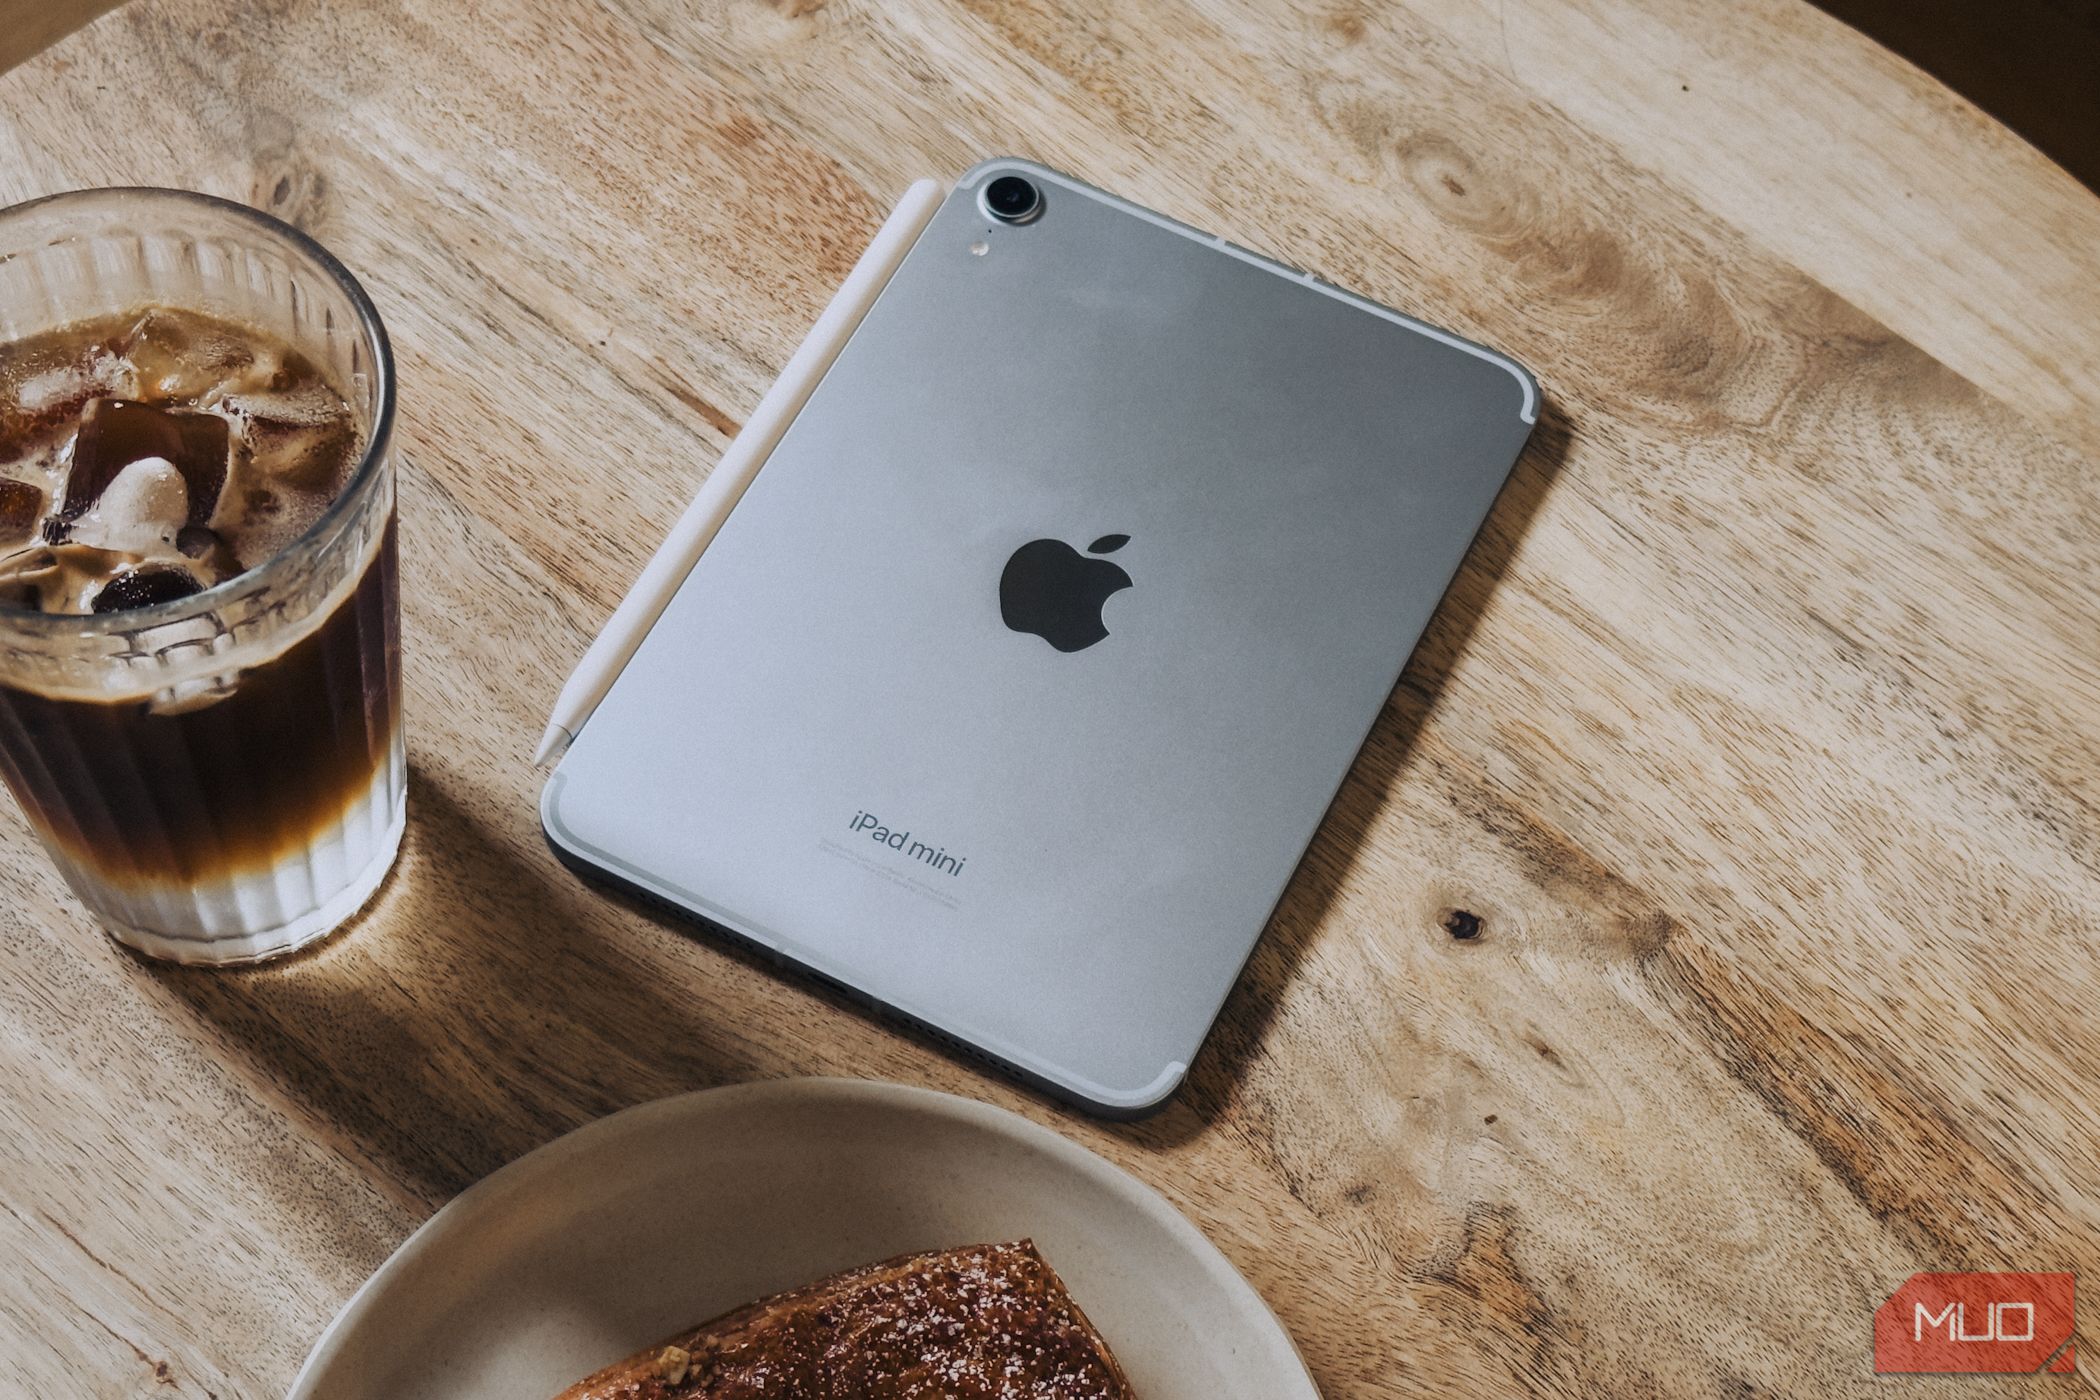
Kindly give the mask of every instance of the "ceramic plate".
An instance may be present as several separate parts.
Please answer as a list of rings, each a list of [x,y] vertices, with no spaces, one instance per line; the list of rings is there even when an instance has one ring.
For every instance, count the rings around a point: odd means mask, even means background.
[[[926,1090],[847,1080],[791,1080],[722,1088],[640,1106],[588,1125],[504,1167],[448,1204],[404,1243],[343,1308],[308,1358],[289,1400],[526,1400],[552,1396],[598,1367],[744,1302],[887,1256],[971,1243],[1031,1236],[1113,1347],[1143,1400],[1318,1400],[1289,1336],[1228,1261],[1158,1194],[1085,1149],[1002,1109]]]

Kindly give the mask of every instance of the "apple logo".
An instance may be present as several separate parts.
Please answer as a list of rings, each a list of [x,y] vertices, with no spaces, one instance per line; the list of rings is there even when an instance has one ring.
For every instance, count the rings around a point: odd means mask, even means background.
[[[1101,616],[1106,599],[1134,582],[1124,570],[1112,561],[1084,556],[1060,539],[1036,539],[1019,547],[1008,560],[999,583],[1001,617],[1011,630],[1040,636],[1059,652],[1072,653],[1093,645],[1109,635]],[[1097,555],[1112,553],[1128,542],[1129,535],[1111,534],[1094,541],[1088,552]]]

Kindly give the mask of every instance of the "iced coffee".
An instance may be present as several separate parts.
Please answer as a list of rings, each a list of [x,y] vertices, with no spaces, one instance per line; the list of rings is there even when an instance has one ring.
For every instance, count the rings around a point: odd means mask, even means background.
[[[156,955],[217,963],[266,957],[322,935],[348,917],[376,888],[398,848],[403,813],[396,547],[390,462],[383,451],[385,347],[373,324],[311,327],[301,309],[257,296],[198,290],[195,303],[146,300],[0,337],[0,774],[74,890],[116,937]],[[250,230],[262,261],[293,269],[304,247],[276,250]]]

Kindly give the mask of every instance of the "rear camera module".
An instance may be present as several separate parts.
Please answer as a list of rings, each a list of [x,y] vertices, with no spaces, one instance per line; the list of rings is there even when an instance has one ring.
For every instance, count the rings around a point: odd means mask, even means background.
[[[1040,213],[1043,203],[1041,191],[1033,182],[1019,175],[1007,174],[991,180],[984,188],[980,197],[984,211],[996,220],[1013,225],[1026,224]]]

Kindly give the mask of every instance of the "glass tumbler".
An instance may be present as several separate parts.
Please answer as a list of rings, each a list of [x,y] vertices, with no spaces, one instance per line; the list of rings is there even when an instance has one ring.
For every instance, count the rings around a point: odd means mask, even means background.
[[[308,530],[264,563],[186,598],[100,615],[49,614],[0,605],[0,773],[73,892],[114,938],[153,957],[220,965],[271,958],[326,935],[357,911],[377,889],[398,852],[405,812],[392,426],[396,378],[385,332],[366,293],[334,257],[298,230],[249,208],[192,192],[127,187],[62,194],[0,210],[0,355],[24,336],[146,305],[191,309],[270,332],[317,364],[351,405],[363,448],[346,486]]]

